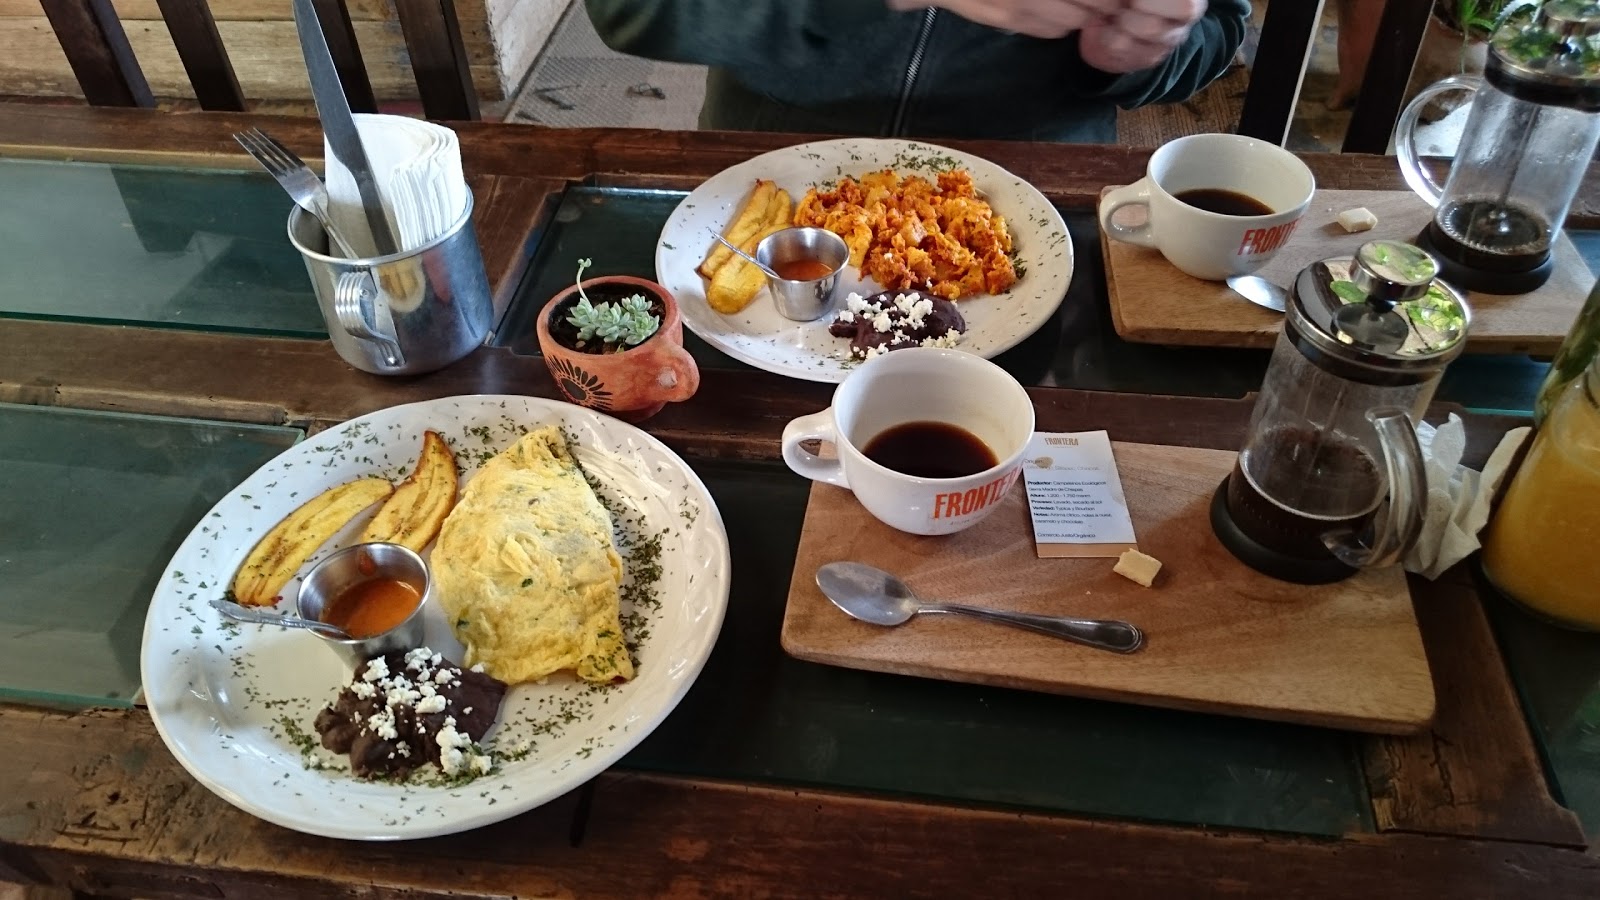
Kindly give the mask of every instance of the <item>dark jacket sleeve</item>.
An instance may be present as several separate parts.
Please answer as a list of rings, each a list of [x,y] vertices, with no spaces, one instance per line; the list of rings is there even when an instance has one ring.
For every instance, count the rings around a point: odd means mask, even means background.
[[[821,34],[882,18],[881,0],[783,0],[779,2],[753,2],[742,0],[585,0],[587,12],[602,41],[613,50],[659,60],[710,65],[736,70],[784,67],[799,73],[815,61]]]
[[[1249,0],[1210,0],[1207,12],[1193,27],[1185,42],[1157,67],[1117,76],[1109,76],[1085,65],[1084,95],[1112,101],[1126,110],[1153,103],[1178,102],[1189,98],[1227,71],[1243,41],[1251,10]]]

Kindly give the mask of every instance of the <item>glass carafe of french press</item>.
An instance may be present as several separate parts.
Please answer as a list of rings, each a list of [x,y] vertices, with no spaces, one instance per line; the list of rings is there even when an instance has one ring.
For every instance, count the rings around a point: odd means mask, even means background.
[[[1577,0],[1549,0],[1537,7],[1525,6],[1511,12],[1491,36],[1484,77],[1451,77],[1424,90],[1403,110],[1396,128],[1396,149],[1407,183],[1435,208],[1434,216],[1417,243],[1438,258],[1444,279],[1459,288],[1499,294],[1518,294],[1535,290],[1549,278],[1552,264],[1551,250],[1600,139],[1600,3]],[[1418,158],[1415,134],[1421,110],[1437,96],[1450,91],[1473,92],[1472,107],[1446,181],[1442,187]]]
[[[1423,461],[1414,426],[1434,392],[1445,366],[1464,349],[1470,314],[1460,294],[1437,278],[1437,263],[1418,247],[1392,240],[1365,243],[1354,256],[1316,262],[1297,276],[1245,443],[1229,476],[1219,488],[1211,507],[1211,523],[1221,542],[1243,562],[1272,577],[1308,584],[1338,581],[1362,567],[1390,565],[1403,557],[1420,533],[1426,496]]]

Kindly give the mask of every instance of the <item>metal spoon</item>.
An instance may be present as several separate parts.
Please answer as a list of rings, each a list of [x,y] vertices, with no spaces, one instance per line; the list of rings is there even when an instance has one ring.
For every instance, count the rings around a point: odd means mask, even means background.
[[[277,625],[286,628],[299,628],[324,632],[334,637],[346,640],[353,639],[353,636],[337,626],[324,622],[303,618],[296,616],[262,612],[224,599],[212,599],[209,604],[227,618],[234,621],[252,624]]]
[[[708,232],[726,247],[741,258],[755,266],[771,278],[784,280],[780,275],[742,250],[713,229],[708,227]]]
[[[923,602],[900,580],[892,574],[868,565],[852,562],[833,562],[820,567],[816,576],[817,585],[835,605],[852,617],[881,626],[901,625],[918,613],[946,613],[959,614],[1034,631],[1101,649],[1130,654],[1143,646],[1144,637],[1140,629],[1125,621],[1077,619],[994,610],[963,605]]]
[[[1283,288],[1261,277],[1253,275],[1230,276],[1226,282],[1231,289],[1251,302],[1268,309],[1281,313],[1286,310],[1287,293]]]

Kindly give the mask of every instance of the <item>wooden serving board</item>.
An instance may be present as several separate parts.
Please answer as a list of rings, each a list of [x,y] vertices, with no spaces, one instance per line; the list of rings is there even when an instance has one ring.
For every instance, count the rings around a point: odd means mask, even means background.
[[[1282,316],[1243,300],[1223,283],[1198,280],[1174,268],[1157,250],[1112,240],[1103,231],[1101,236],[1111,311],[1117,334],[1133,342],[1228,347],[1271,347],[1281,326]],[[1375,239],[1414,241],[1430,220],[1431,209],[1412,191],[1319,190],[1290,242],[1257,274],[1287,288],[1305,266],[1325,258],[1351,255],[1362,243]],[[1549,281],[1537,291],[1523,295],[1468,294],[1472,317],[1467,352],[1555,354],[1594,284],[1594,276],[1564,231],[1555,248],[1555,269]],[[1379,221],[1371,231],[1349,234],[1335,221],[1339,211],[1366,206]]]
[[[1273,580],[1240,564],[1214,537],[1207,518],[1210,499],[1236,459],[1233,452],[1116,442],[1112,444],[1141,549],[1164,563],[1152,589],[1112,573],[1113,559],[1037,559],[1025,497],[1020,483],[989,518],[964,532],[939,538],[900,533],[877,521],[845,490],[817,483],[810,496],[782,629],[782,647],[794,657],[830,665],[1182,709],[1385,733],[1412,733],[1430,722],[1435,704],[1432,680],[1403,571],[1399,567],[1363,572],[1339,584],[1309,587]],[[897,573],[923,598],[1037,613],[1130,620],[1147,633],[1145,649],[1125,656],[958,616],[921,616],[893,629],[850,619],[822,595],[814,580],[818,566],[837,560],[857,560]]]

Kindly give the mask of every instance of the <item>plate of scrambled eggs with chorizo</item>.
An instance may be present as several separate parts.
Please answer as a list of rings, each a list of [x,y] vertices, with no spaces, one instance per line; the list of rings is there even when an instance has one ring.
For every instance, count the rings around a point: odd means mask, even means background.
[[[880,297],[892,303],[897,297],[951,309],[945,317],[959,325],[928,338],[988,358],[1011,348],[1046,324],[1064,298],[1073,272],[1073,247],[1060,213],[1029,183],[992,163],[962,152],[917,141],[851,137],[803,144],[764,154],[719,173],[689,194],[671,214],[657,242],[656,279],[676,295],[687,328],[730,356],[767,371],[812,381],[841,382],[860,357],[861,343],[839,339],[840,322],[833,314],[808,323],[780,316],[759,273],[730,271],[747,267],[710,238],[708,228],[747,249],[778,229],[793,226],[820,227],[841,236],[851,253],[836,294],[839,315]]]
[[[197,781],[250,814],[304,833],[359,840],[410,839],[457,832],[509,818],[585,783],[643,740],[682,700],[709,656],[726,611],[731,567],[727,538],[716,504],[697,475],[668,447],[631,425],[571,404],[524,396],[475,395],[443,398],[380,410],[313,435],[267,463],[208,512],[177,551],[154,592],[145,626],[141,674],[149,710],[167,747]],[[354,670],[307,631],[228,621],[208,604],[224,592],[265,612],[293,612],[300,582],[317,562],[338,550],[371,541],[374,530],[426,558],[433,580],[418,608],[426,629],[422,648],[371,659]],[[371,483],[381,488],[346,504],[350,486]]]

